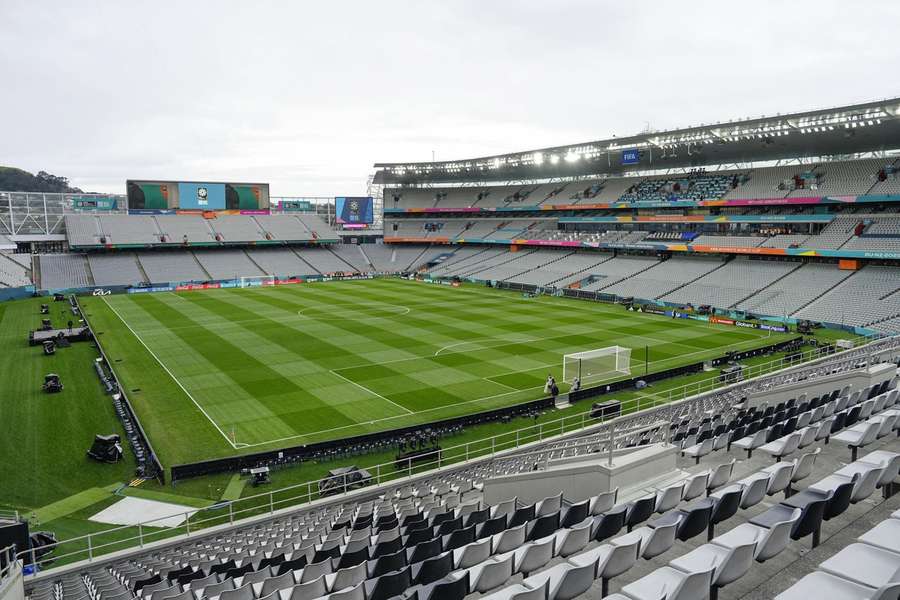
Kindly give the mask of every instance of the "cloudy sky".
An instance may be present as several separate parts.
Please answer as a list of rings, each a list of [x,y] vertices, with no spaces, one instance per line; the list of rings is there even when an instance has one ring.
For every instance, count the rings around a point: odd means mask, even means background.
[[[571,0],[317,1],[308,0],[254,1],[1,0],[0,5],[0,164],[67,176],[79,187],[92,191],[123,192],[125,178],[268,181],[273,195],[333,195],[362,193],[374,162],[463,158],[601,138],[733,118],[785,112],[900,95],[899,3],[895,0],[707,2]]]

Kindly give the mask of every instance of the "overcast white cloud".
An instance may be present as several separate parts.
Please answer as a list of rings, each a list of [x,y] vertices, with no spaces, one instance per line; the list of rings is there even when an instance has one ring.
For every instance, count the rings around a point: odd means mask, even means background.
[[[476,156],[636,133],[648,125],[658,129],[747,116],[792,111],[898,95],[900,2],[878,1],[631,2],[590,0],[341,1],[100,1],[3,0],[0,4],[0,163],[69,176],[77,186],[94,191],[123,192],[126,177],[269,181],[273,195],[361,194],[375,161],[446,159]]]

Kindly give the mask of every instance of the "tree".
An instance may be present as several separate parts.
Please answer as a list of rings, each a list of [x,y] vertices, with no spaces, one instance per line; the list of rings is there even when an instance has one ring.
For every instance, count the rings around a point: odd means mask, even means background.
[[[42,170],[35,175],[18,168],[0,166],[0,190],[5,191],[30,192],[44,192],[83,193],[81,189],[70,186],[68,178],[54,175]]]

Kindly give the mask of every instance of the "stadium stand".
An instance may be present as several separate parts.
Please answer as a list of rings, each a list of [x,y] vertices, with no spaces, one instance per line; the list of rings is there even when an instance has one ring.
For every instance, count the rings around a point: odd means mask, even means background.
[[[900,219],[877,216],[874,220],[864,219],[865,226],[862,234],[850,238],[841,248],[848,250],[879,251],[895,252],[900,251]]]
[[[99,229],[106,244],[134,244],[151,245],[160,243],[161,234],[153,216],[137,215],[100,215],[95,218],[99,221]],[[89,216],[80,216],[80,218],[93,218]]]
[[[697,258],[687,257],[676,257],[661,262],[648,269],[640,272],[633,277],[624,280],[603,289],[603,293],[614,294],[625,297],[635,297],[647,299],[656,299],[727,264],[720,259]]]
[[[730,174],[708,174],[702,173],[693,173],[677,178],[649,178],[630,188],[619,199],[624,202],[647,201],[663,202],[662,201],[683,199],[688,200],[699,200],[720,199],[731,187],[731,182],[737,176]]]
[[[815,236],[812,246],[816,248],[829,249],[837,249],[843,246],[852,236],[855,228],[860,222],[859,217],[842,215],[837,217],[822,230],[819,234]]]
[[[592,253],[569,253],[561,260],[551,261],[531,271],[512,277],[507,280],[512,283],[519,283],[540,286],[550,286],[563,287],[587,278],[594,268],[613,257],[609,255]]]
[[[31,268],[31,254],[17,254],[0,252],[0,287],[18,287],[32,285]]]
[[[539,185],[533,188],[504,186],[440,190],[388,189],[385,194],[387,208],[492,208],[504,206],[539,206],[543,204],[585,204],[604,202],[662,201],[676,199],[698,200],[779,198],[839,195],[896,193],[900,188],[893,168],[897,163],[890,159],[870,158],[814,164],[759,168],[748,171],[697,171],[680,176],[626,177],[610,177],[589,181]],[[884,168],[890,170],[881,181],[878,176]]]
[[[138,263],[137,256],[132,252],[101,254],[92,253],[87,255],[88,262],[96,285],[101,286],[126,285],[132,285],[144,283],[149,283],[145,278]]]
[[[176,251],[154,251],[152,252],[141,252],[137,253],[139,263],[151,283],[191,281],[205,281],[213,278],[204,271],[194,254],[190,252]]]
[[[67,238],[71,246],[89,246],[98,244],[102,234],[99,228],[99,221],[94,215],[65,215],[65,221]]]
[[[477,271],[476,276],[481,279],[508,281],[520,276],[528,278],[528,274],[546,268],[550,265],[564,260],[574,253],[569,250],[543,250],[528,253],[524,252],[518,252],[518,257],[511,261],[503,263],[483,271]]]
[[[313,238],[309,229],[298,217],[289,215],[285,216],[277,215],[258,215],[254,217],[261,230],[269,234],[267,237],[272,240],[293,241],[311,241]]]
[[[640,183],[641,178],[627,177],[621,178],[605,178],[592,183],[587,187],[581,190],[579,194],[571,198],[574,204],[588,204],[600,202],[614,202],[619,200],[626,192],[631,187]]]
[[[876,182],[867,193],[875,195],[890,194],[896,194],[900,193],[900,160],[896,160],[882,167],[876,174]]]
[[[809,243],[814,236],[803,234],[779,234],[766,239],[763,243],[758,246],[763,247],[784,248],[793,247],[803,247]]]
[[[750,312],[767,315],[792,315],[851,275],[852,271],[843,271],[836,268],[834,264],[825,264],[807,263],[766,287],[761,289],[749,298],[736,304],[736,308]]]
[[[654,257],[640,256],[626,256],[620,255],[610,260],[602,263],[598,268],[598,272],[590,273],[597,279],[581,288],[590,291],[599,291],[636,275],[657,265],[658,259]]]
[[[210,225],[217,235],[217,240],[228,243],[265,241],[266,237],[265,233],[255,219],[242,216],[232,215],[219,215],[214,220],[210,220]]]
[[[246,255],[267,274],[273,276],[287,277],[316,274],[317,271],[304,261],[293,251],[287,248],[249,248]]]
[[[159,228],[167,243],[210,243],[215,242],[215,236],[207,220],[198,215],[159,215],[154,216]]]
[[[661,300],[682,304],[695,303],[703,303],[718,307],[729,308],[753,295],[758,290],[770,285],[780,278],[799,268],[801,264],[794,262],[766,261],[752,260],[745,257],[738,257],[719,268],[679,289],[660,297]]]
[[[371,270],[368,258],[359,245],[353,245],[349,244],[345,245],[341,244],[330,247],[331,251],[342,260],[346,262],[352,266],[354,270],[365,273]]]
[[[900,268],[874,265],[870,265],[852,273],[826,292],[795,313],[796,317],[851,325],[864,326],[887,320],[900,315]]]
[[[45,254],[39,255],[40,275],[40,286],[45,289],[62,289],[74,287],[87,287],[94,284],[88,269],[88,264],[85,256],[77,254]]]
[[[496,261],[509,260],[508,250],[503,248],[489,248],[484,249],[480,252],[475,252],[458,260],[447,261],[439,265],[430,271],[430,274],[445,277],[465,277],[472,273],[490,266]]]
[[[356,270],[353,266],[326,248],[296,248],[295,251],[297,255],[319,273],[324,274],[332,273],[355,272]]]
[[[337,241],[338,239],[334,232],[320,217],[313,215],[307,215],[303,214],[296,217],[307,229],[313,239],[322,240],[330,240]]]
[[[403,246],[379,244],[365,244],[360,246],[373,270],[377,272],[403,272],[415,270],[430,250],[428,246]]]
[[[193,252],[204,271],[209,274],[211,279],[234,279],[244,277],[259,277],[267,275],[263,270],[250,259],[244,250],[217,249],[215,250],[197,250]]]
[[[693,243],[706,246],[729,247],[755,247],[759,246],[764,242],[765,238],[761,237],[739,236],[727,236],[701,235],[696,238]]]

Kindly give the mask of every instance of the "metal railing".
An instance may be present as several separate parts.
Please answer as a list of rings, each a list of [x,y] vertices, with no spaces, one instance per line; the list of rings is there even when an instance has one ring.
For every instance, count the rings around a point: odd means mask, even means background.
[[[0,587],[13,570],[18,567],[17,562],[17,555],[15,551],[16,547],[15,545],[10,545],[0,549]]]
[[[310,481],[271,491],[130,525],[119,526],[57,542],[48,548],[65,552],[39,560],[33,550],[18,553],[20,558],[30,558],[35,565],[82,560],[92,561],[105,554],[138,547],[177,536],[190,537],[213,534],[212,528],[228,528],[250,524],[237,522],[255,517],[268,517],[283,509],[297,509],[314,502],[346,501],[348,497],[375,496],[381,491],[372,488],[392,483],[406,485],[417,479],[433,476],[434,471],[456,465],[459,472],[479,463],[516,457],[518,448],[527,451],[577,433],[589,435],[605,431],[608,440],[623,439],[643,422],[658,416],[648,411],[659,410],[659,418],[670,422],[674,416],[698,412],[713,391],[721,397],[721,406],[727,404],[729,391],[744,389],[764,381],[763,376],[779,372],[789,372],[798,380],[811,381],[817,377],[869,367],[868,354],[877,354],[884,350],[872,347],[887,341],[892,349],[900,346],[900,336],[881,339],[853,349],[824,356],[816,349],[800,353],[799,357],[789,360],[785,357],[747,367],[744,381],[724,386],[715,376],[656,393],[649,393],[622,401],[620,416],[605,422],[591,417],[589,410],[423,454],[417,463],[398,469],[395,461],[364,467],[371,475],[358,490],[346,475]],[[322,498],[319,490],[322,483],[336,481],[339,494]],[[182,516],[181,525],[165,528],[161,523]],[[837,364],[826,369],[821,367],[832,362]],[[587,443],[597,445],[596,439]]]

